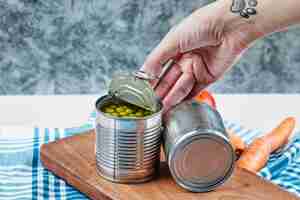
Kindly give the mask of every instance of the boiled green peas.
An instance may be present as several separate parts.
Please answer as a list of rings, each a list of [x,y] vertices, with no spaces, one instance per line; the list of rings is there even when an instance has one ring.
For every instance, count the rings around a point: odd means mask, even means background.
[[[136,112],[135,115],[137,117],[143,117],[143,113],[141,112]]]
[[[125,105],[121,106],[122,109],[126,110],[128,107]]]
[[[115,117],[119,117],[119,114],[114,112],[112,113],[108,113],[111,115]]]
[[[124,111],[125,109],[119,106],[119,107],[116,108],[116,111],[119,113]]]
[[[149,111],[144,111],[144,116],[147,116],[151,114],[151,112]]]
[[[133,110],[129,108],[128,109],[127,107],[126,112],[129,114],[133,113]]]
[[[105,112],[108,113],[113,113],[114,111],[114,109],[109,107],[107,107],[106,109],[105,107]]]
[[[110,108],[114,109],[117,108],[117,106],[113,104],[109,105],[109,109]]]
[[[122,116],[127,116],[127,113],[125,112],[119,112],[119,115]]]
[[[152,112],[139,107],[131,104],[125,103],[113,103],[106,105],[101,108],[102,112],[115,117],[119,117],[126,118],[126,117],[133,118],[139,118],[147,116],[152,114]]]

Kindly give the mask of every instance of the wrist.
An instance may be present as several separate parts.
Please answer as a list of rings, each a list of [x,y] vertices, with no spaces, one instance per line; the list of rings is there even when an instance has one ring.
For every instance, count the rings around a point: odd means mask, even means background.
[[[224,26],[224,37],[239,37],[236,39],[241,39],[244,43],[249,45],[250,44],[254,41],[264,36],[267,33],[261,29],[256,16],[255,15],[248,18],[246,18],[242,17],[239,13],[234,13],[231,11],[231,7],[233,2],[233,0],[218,0],[219,8],[219,13],[218,15],[221,20],[223,20]]]

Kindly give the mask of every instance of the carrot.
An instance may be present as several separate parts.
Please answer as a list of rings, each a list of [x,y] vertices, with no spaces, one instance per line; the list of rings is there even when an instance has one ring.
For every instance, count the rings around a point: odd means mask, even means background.
[[[245,150],[242,154],[240,158],[237,162],[237,166],[245,169],[251,172],[255,173],[265,166],[268,160],[271,153],[286,143],[293,130],[295,126],[295,118],[289,117],[284,120],[274,129],[269,133],[261,137],[254,140]]]
[[[245,149],[246,146],[243,140],[237,135],[232,131],[227,129],[226,131],[227,131],[229,138],[229,140],[232,145],[235,152],[236,158],[237,161],[240,157],[242,153]]]
[[[271,145],[263,139],[262,138],[258,138],[253,141],[246,150],[242,153],[239,159],[236,163],[238,167],[243,168],[251,172],[255,173],[259,171],[260,169],[264,167],[268,160],[271,153]]]
[[[227,131],[229,138],[230,141],[232,145],[235,150],[243,150],[241,151],[245,150],[246,145],[245,144],[243,140],[237,135],[232,131],[227,129],[226,131]]]
[[[194,100],[198,102],[202,102],[207,104],[211,106],[212,108],[216,109],[216,102],[213,96],[210,92],[206,90],[203,90],[197,94],[194,98]]]
[[[264,138],[271,143],[271,148],[272,152],[276,150],[286,143],[288,141],[289,137],[294,129],[295,127],[296,122],[295,118],[291,117],[288,117],[279,124],[279,126],[278,126],[268,134],[262,138]]]

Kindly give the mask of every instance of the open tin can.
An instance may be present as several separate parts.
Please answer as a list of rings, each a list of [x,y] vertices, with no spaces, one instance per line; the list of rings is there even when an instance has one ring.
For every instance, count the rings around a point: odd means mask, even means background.
[[[99,174],[110,181],[122,183],[131,183],[144,182],[150,180],[158,174],[160,159],[161,131],[162,127],[162,105],[159,100],[155,97],[154,92],[150,85],[147,81],[128,74],[118,76],[114,77],[109,87],[109,94],[98,99],[96,103],[96,109],[97,111],[95,124],[96,136],[96,164]],[[116,117],[108,115],[100,110],[104,106],[113,103],[117,104],[123,101],[131,103],[148,110],[152,113],[148,116],[135,118],[125,117]]]
[[[164,140],[164,148],[170,171],[177,184],[186,189],[193,192],[204,192],[212,190],[219,186],[229,178],[233,171],[235,159],[235,155],[227,134],[220,114],[214,109],[205,103],[200,103],[193,100],[183,102],[167,112],[164,118],[164,122],[165,128],[163,136]]]

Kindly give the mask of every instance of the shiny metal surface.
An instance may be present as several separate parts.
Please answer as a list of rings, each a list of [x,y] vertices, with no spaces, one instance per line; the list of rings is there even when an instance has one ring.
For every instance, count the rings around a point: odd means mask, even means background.
[[[140,71],[135,71],[133,72],[133,76],[137,77],[138,78],[150,81],[153,80],[157,79],[160,77],[156,77],[149,74],[144,71],[138,70]]]
[[[141,70],[133,72],[133,76],[137,77],[138,78],[150,81],[157,80],[153,86],[152,87],[154,90],[158,86],[160,82],[163,78],[168,72],[172,67],[175,62],[175,60],[173,59],[168,59],[163,65],[162,70],[159,76],[154,76],[149,74],[144,71],[141,71]]]
[[[148,81],[144,79],[136,77],[131,74],[126,74],[125,72],[122,74],[116,75],[113,77],[111,82],[109,86],[109,91],[110,95],[115,96],[122,100],[138,106],[150,111],[154,112],[158,112],[159,106],[157,96],[156,96],[152,87]]]
[[[108,95],[100,98],[96,101],[97,115],[95,123],[96,135],[96,157],[97,169],[100,175],[109,180],[114,182],[127,183],[132,183],[143,182],[151,179],[158,173],[160,157],[161,132],[162,128],[161,111],[158,112],[150,116],[138,119],[115,118],[102,113],[99,108],[107,103],[112,101],[112,97]]]
[[[172,67],[175,62],[175,60],[171,59],[169,59],[163,66],[162,71],[158,78],[158,81],[153,85],[153,89],[156,89],[160,82],[163,78],[169,71]]]
[[[234,164],[234,152],[229,140],[221,117],[218,112],[206,104],[193,101],[187,101],[178,105],[167,113],[165,117],[165,130],[163,136],[166,156],[171,173],[176,182],[185,189],[195,192],[203,192],[212,190],[226,181],[232,173]]]

